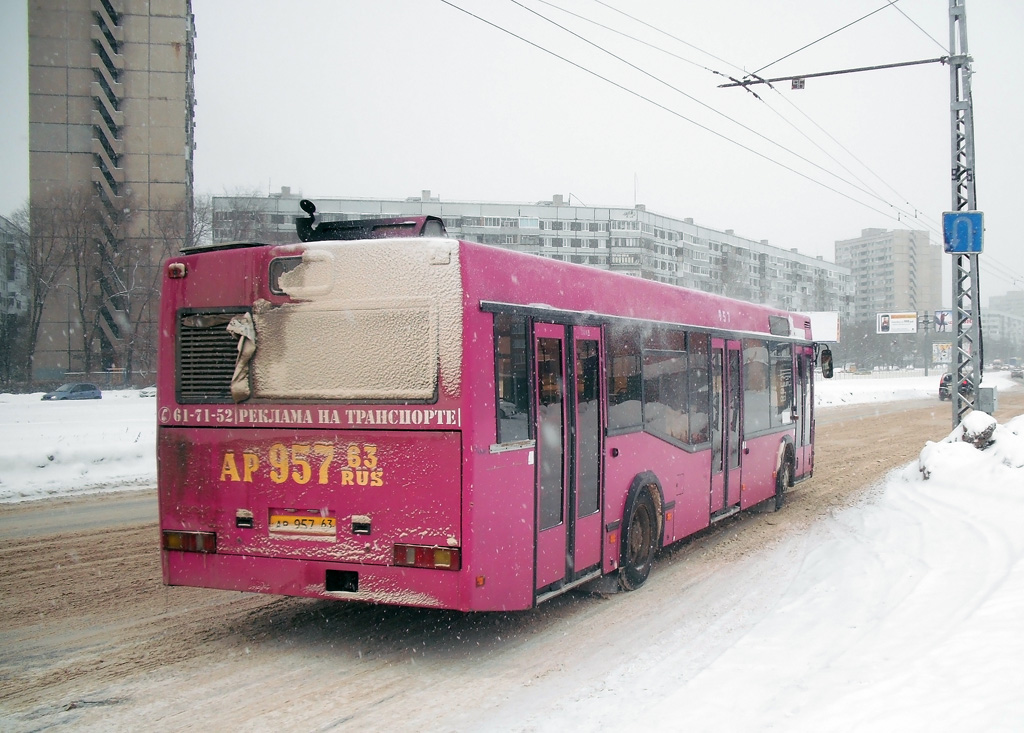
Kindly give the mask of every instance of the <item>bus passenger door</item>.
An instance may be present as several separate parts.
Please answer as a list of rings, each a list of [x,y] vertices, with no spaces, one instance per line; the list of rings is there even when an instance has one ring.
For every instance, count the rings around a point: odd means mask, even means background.
[[[812,391],[814,362],[813,351],[810,347],[796,349],[797,373],[795,392],[795,400],[797,404],[796,431],[796,462],[794,477],[799,478],[809,475],[813,468],[813,437],[812,433],[813,415],[813,396]]]
[[[600,370],[601,330],[596,327],[574,327],[574,342],[573,378],[575,389],[573,432],[572,499],[570,505],[576,507],[571,529],[570,540],[572,559],[569,569],[576,576],[599,565],[601,561],[601,458],[603,454],[603,429],[601,392],[603,383]]]
[[[564,580],[567,566],[566,477],[566,419],[567,413],[565,395],[565,326],[537,323],[534,330],[535,378],[535,403],[537,447],[536,514],[536,553],[535,588],[539,589]]]
[[[727,473],[726,488],[726,506],[739,505],[741,498],[742,472],[742,426],[743,418],[742,403],[742,343],[738,341],[727,341],[726,396],[726,469]]]
[[[712,415],[711,486],[710,509],[712,515],[739,503],[741,483],[741,418],[741,342],[712,339]]]
[[[537,532],[536,589],[555,589],[601,565],[601,469],[602,441],[600,358],[600,329],[577,327],[569,334],[566,326],[536,323],[534,331],[535,345],[537,465]]]

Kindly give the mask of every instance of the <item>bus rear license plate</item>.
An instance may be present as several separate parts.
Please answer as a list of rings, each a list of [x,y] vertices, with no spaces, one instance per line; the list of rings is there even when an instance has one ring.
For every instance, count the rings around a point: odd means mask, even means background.
[[[318,515],[276,514],[270,514],[269,532],[273,535],[292,535],[322,537],[336,537],[336,517],[323,517]]]

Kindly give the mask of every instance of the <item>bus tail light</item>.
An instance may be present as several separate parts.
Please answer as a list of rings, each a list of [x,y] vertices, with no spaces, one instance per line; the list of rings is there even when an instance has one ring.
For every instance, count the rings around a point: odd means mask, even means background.
[[[196,532],[164,530],[163,535],[163,549],[168,550],[175,550],[187,552],[207,553],[211,554],[216,553],[216,534],[211,532]]]
[[[459,570],[461,566],[461,550],[457,548],[396,544],[394,548],[394,562],[398,566],[451,570]]]

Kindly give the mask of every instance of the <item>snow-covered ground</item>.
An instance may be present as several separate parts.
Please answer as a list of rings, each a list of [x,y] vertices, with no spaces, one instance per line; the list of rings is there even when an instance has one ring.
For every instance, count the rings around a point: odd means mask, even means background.
[[[942,441],[922,446],[921,458],[894,472],[863,501],[722,570],[708,598],[720,597],[721,615],[700,623],[701,634],[652,639],[596,681],[584,673],[554,699],[520,687],[492,712],[487,729],[532,730],[602,730],[610,724],[648,730],[706,729],[811,731],[1024,730],[1024,562],[1024,415],[1000,425],[983,413],[973,413],[964,425],[975,432],[994,427],[990,445],[983,451],[960,440],[959,428]],[[38,395],[0,395],[0,501],[154,485],[155,400],[125,391],[106,393],[100,402],[41,402]],[[823,412],[840,405],[910,399],[936,399],[937,375],[896,379],[868,376],[817,382],[817,401]],[[1005,374],[985,378],[1000,390],[1016,389]]]
[[[156,430],[155,397],[139,397],[139,390],[104,391],[102,399],[77,401],[41,401],[42,393],[20,395],[0,394],[0,503],[115,490],[155,487],[156,481],[155,438]]]
[[[658,637],[598,682],[591,681],[521,727],[513,711],[508,722],[516,731],[603,730],[605,722],[627,712],[632,730],[816,731],[1024,731],[1024,538],[1024,415],[998,427],[990,416],[975,412],[963,424],[976,432],[994,426],[993,442],[984,452],[960,440],[962,430],[923,448],[920,460],[892,473],[859,504],[816,522],[813,528],[716,571],[716,579],[698,604],[700,617],[681,619],[678,630]]]

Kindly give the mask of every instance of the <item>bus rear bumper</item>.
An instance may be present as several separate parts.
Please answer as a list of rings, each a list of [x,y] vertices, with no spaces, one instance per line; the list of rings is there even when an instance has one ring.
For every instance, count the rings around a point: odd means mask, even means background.
[[[465,601],[461,592],[464,572],[443,570],[367,565],[214,553],[200,553],[163,550],[163,579],[165,584],[261,593],[468,611],[472,610]]]

